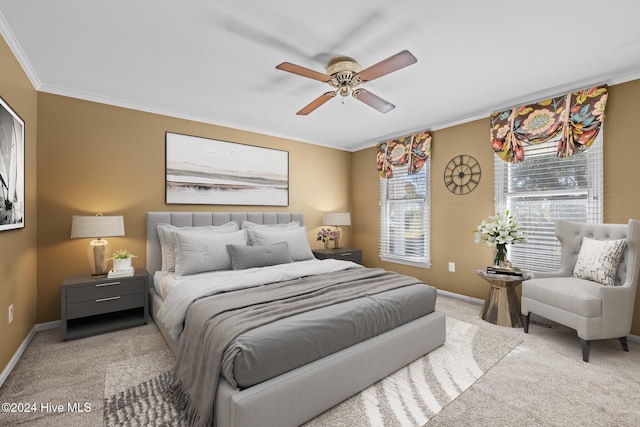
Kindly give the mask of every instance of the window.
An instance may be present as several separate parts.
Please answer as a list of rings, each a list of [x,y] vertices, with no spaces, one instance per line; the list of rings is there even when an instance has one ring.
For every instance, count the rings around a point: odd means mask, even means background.
[[[394,167],[392,178],[380,179],[381,204],[380,221],[380,256],[381,260],[424,267],[430,267],[430,239],[429,232],[430,204],[430,159],[425,164],[419,172],[409,175],[407,166]]]
[[[527,243],[518,243],[509,247],[508,257],[514,266],[527,270],[540,271],[551,271],[559,269],[561,256],[559,243],[555,236],[555,219],[561,219],[589,223],[602,223],[603,131],[601,129],[594,144],[585,152],[565,158],[556,157],[558,139],[535,145],[525,145],[525,160],[520,163],[508,163],[494,156],[495,178],[496,212],[503,212],[508,210],[517,217],[517,221],[527,235]]]

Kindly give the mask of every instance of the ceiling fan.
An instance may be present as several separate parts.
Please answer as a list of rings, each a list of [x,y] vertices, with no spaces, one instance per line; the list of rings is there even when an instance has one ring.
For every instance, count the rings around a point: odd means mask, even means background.
[[[354,98],[385,114],[396,107],[382,98],[364,89],[357,87],[362,84],[403,68],[415,63],[417,59],[406,49],[365,69],[353,59],[345,56],[334,58],[328,64],[326,74],[287,62],[280,63],[275,68],[326,83],[336,89],[322,94],[295,114],[300,115],[307,115],[338,94],[346,98],[350,93]]]

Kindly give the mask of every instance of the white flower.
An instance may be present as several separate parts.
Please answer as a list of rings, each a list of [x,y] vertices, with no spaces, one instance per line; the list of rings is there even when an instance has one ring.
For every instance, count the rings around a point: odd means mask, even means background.
[[[526,241],[525,235],[516,222],[515,217],[508,212],[507,210],[505,214],[497,214],[489,218],[489,222],[483,220],[474,232],[475,234],[474,243],[485,243],[490,246],[495,246],[501,244],[513,244]]]

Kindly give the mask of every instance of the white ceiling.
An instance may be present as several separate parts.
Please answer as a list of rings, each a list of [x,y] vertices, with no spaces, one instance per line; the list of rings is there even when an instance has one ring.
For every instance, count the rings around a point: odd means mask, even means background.
[[[640,78],[640,2],[636,0],[540,0],[533,2],[506,0],[394,0],[366,0],[307,2],[296,0],[178,0],[113,0],[107,1],[47,0],[0,0],[0,29],[37,90],[247,130],[351,151],[374,145],[378,141],[423,129],[435,129],[487,116],[491,111],[601,83],[617,83]],[[365,68],[404,49],[411,51],[419,62],[362,86],[397,106],[385,115],[352,98],[334,98],[306,117],[294,113],[330,88],[323,83],[278,70],[274,67],[285,60],[324,73],[329,54],[351,55]]]

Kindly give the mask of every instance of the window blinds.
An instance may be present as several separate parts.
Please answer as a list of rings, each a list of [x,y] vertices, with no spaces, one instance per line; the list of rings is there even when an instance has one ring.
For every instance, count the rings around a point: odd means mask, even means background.
[[[503,212],[507,210],[516,215],[517,221],[527,235],[527,243],[520,243],[509,246],[509,258],[513,265],[522,269],[537,271],[552,271],[560,268],[560,246],[555,236],[555,219],[561,219],[589,223],[602,223],[603,132],[600,132],[595,143],[586,151],[578,155],[565,158],[557,157],[558,138],[536,145],[525,145],[525,160],[520,163],[506,163],[496,155],[494,159],[495,179],[496,211]]]
[[[396,166],[393,170],[393,177],[385,179],[380,179],[381,204],[380,221],[380,256],[381,260],[426,267],[430,266],[430,240],[429,236],[430,200],[430,185],[429,181],[430,159],[418,173],[408,174],[408,166]]]

